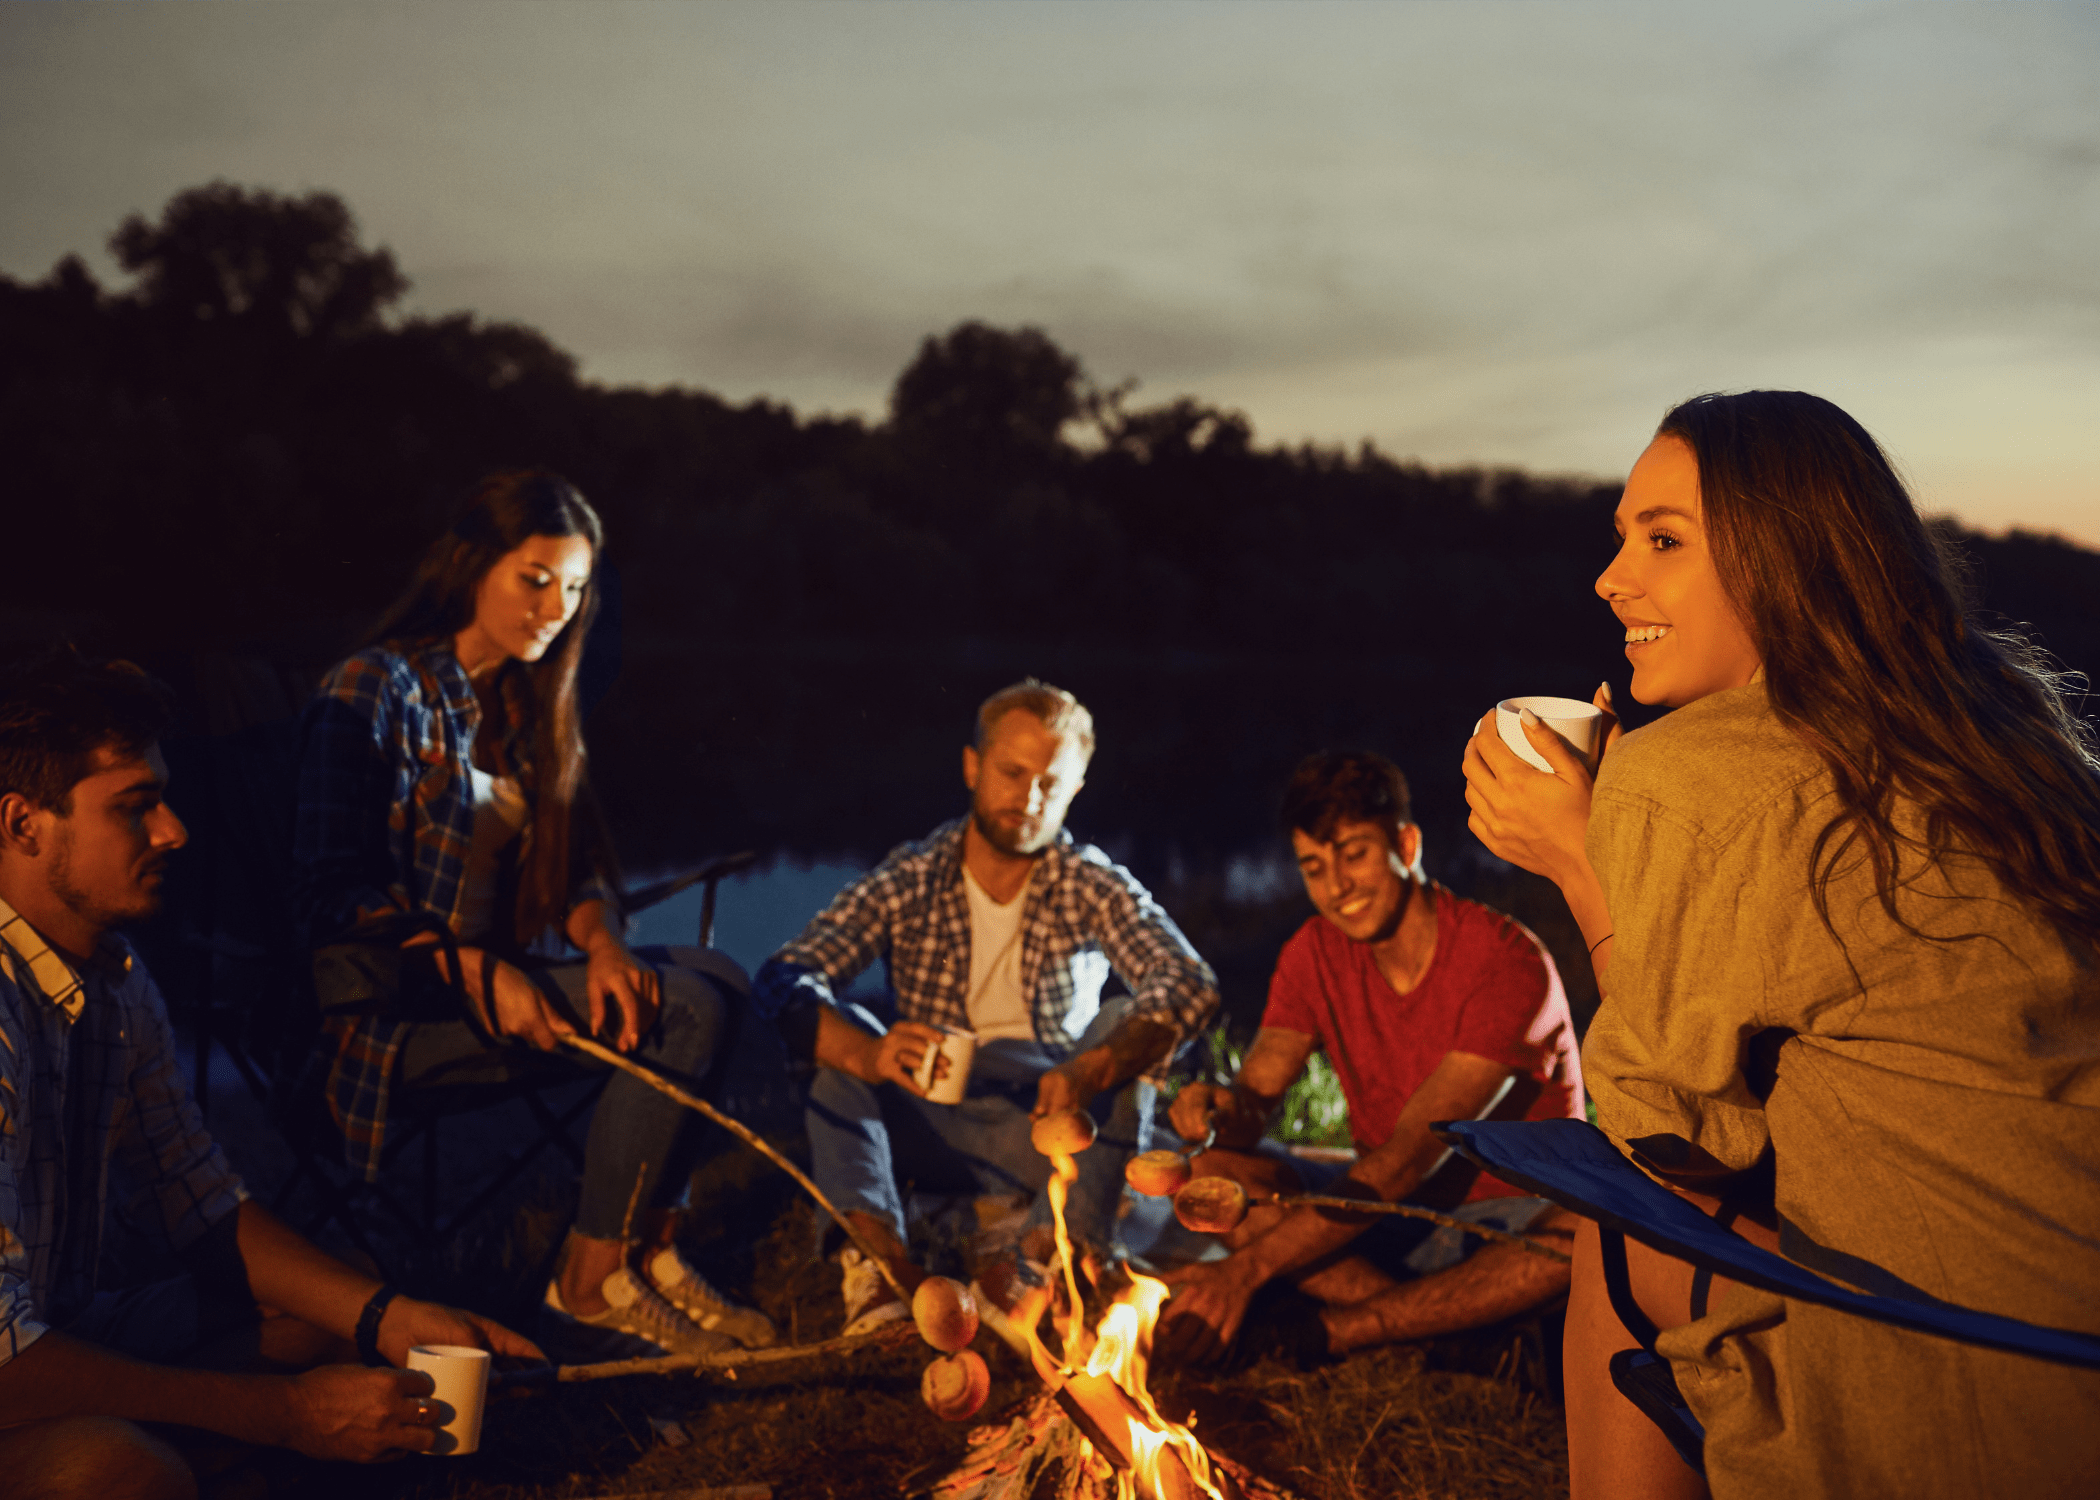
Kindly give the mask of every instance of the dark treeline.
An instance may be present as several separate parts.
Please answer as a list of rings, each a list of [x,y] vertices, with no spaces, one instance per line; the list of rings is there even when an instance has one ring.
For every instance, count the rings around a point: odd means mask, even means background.
[[[141,621],[169,645],[269,641],[302,624],[367,618],[466,483],[495,466],[546,462],[573,476],[609,517],[632,628],[738,637],[969,635],[1203,650],[1390,654],[1397,633],[1495,654],[1599,621],[1587,581],[1605,555],[1613,485],[1481,469],[1431,470],[1373,449],[1257,448],[1245,417],[1186,398],[1148,408],[1090,382],[1078,360],[1040,333],[966,323],[926,342],[895,384],[888,420],[809,419],[764,399],[736,406],[699,390],[612,388],[578,379],[574,360],[533,329],[471,316],[395,317],[408,280],[386,250],[363,247],[348,208],[330,194],[284,197],[217,184],[179,194],[153,222],[134,215],[109,242],[131,285],[105,290],[72,255],[35,284],[0,277],[0,425],[16,548],[94,561],[92,591],[60,569],[17,570],[13,607],[104,618],[123,635]],[[2092,660],[2098,557],[2039,536],[1967,540],[1985,566],[1991,604],[2044,624],[2050,645],[2074,666]]]
[[[1104,735],[1080,821],[1171,884],[1194,890],[1233,853],[1274,843],[1268,808],[1290,762],[1320,745],[1370,744],[1394,753],[1413,774],[1433,853],[1464,859],[1458,752],[1474,715],[1505,692],[1587,692],[1608,672],[1626,694],[1616,627],[1589,588],[1608,555],[1616,484],[1491,469],[1431,469],[1373,449],[1258,447],[1245,417],[1189,398],[1145,406],[1130,383],[1104,388],[1043,332],[966,323],[926,340],[896,381],[884,421],[802,417],[779,403],[593,384],[544,335],[518,324],[398,313],[409,280],[333,195],[282,196],[216,183],[118,226],[109,245],[128,283],[105,288],[71,255],[34,283],[0,277],[0,438],[13,568],[0,633],[17,640],[61,630],[153,661],[273,660],[290,681],[338,656],[395,590],[466,484],[494,468],[546,463],[573,477],[605,514],[619,571],[624,673],[592,726],[598,774],[631,862],[646,867],[724,846],[869,854],[955,810],[955,749],[976,699],[1024,670],[1063,680],[1094,704]],[[1987,606],[2036,629],[2069,667],[2100,662],[2100,556],[2043,536],[1965,537]]]

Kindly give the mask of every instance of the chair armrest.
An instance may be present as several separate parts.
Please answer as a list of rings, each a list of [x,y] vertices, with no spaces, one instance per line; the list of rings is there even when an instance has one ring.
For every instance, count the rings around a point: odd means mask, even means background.
[[[630,915],[646,910],[697,884],[712,884],[750,868],[758,859],[758,852],[748,850],[717,857],[679,875],[623,894],[623,909]]]

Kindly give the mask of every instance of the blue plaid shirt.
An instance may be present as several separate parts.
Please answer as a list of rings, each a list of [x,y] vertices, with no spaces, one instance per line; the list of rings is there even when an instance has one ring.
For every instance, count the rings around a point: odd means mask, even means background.
[[[1099,1011],[1102,988],[1112,968],[1132,991],[1129,1017],[1160,1021],[1173,1029],[1177,1045],[1144,1076],[1156,1083],[1164,1081],[1173,1052],[1207,1023],[1219,1004],[1214,974],[1135,876],[1092,845],[1077,845],[1064,833],[1043,853],[1027,890],[1021,922],[1021,992],[1030,998],[1037,1041],[1055,1056],[1068,1057]],[[837,1005],[836,991],[879,958],[885,962],[900,1019],[966,1028],[971,931],[961,869],[966,819],[956,819],[920,841],[899,845],[877,868],[848,887],[793,940],[766,963],[754,982],[754,1004],[775,1019],[813,1004]]]
[[[413,647],[373,646],[342,662],[324,680],[305,716],[294,845],[296,906],[313,946],[375,929],[389,918],[417,912],[435,914],[459,933],[466,861],[472,840],[473,796],[469,766],[481,711],[471,680],[446,639]],[[360,1015],[325,1019],[324,1042],[334,1050],[325,1090],[350,1163],[372,1181],[379,1175],[394,1068],[413,1023]],[[509,729],[500,751],[529,795],[533,784],[530,688],[521,672],[510,670],[500,679]],[[571,907],[596,899],[618,904],[615,889],[603,876],[591,872],[572,891]],[[520,864],[530,851],[529,823],[516,852]]]
[[[121,936],[106,937],[84,971],[78,971],[5,903],[0,901],[0,1365],[13,1358],[53,1325],[61,1327],[93,1299],[108,1199],[114,1191],[132,1220],[154,1205],[176,1253],[188,1248],[248,1195],[218,1146],[213,1142],[181,1077],[163,998]]]

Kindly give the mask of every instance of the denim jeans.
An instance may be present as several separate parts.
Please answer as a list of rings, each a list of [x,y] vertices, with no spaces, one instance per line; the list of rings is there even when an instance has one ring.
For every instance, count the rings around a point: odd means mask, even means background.
[[[933,1104],[893,1084],[873,1085],[832,1068],[819,1067],[805,1112],[816,1182],[842,1211],[857,1211],[883,1219],[901,1242],[906,1236],[904,1182],[916,1193],[1033,1194],[1025,1230],[1051,1222],[1046,1192],[1053,1165],[1031,1143],[1031,1118],[1038,1081],[1059,1059],[1038,1043],[999,1038],[978,1047],[962,1104]],[[1075,1240],[1108,1250],[1124,1183],[1123,1168],[1132,1154],[1149,1148],[1156,1089],[1138,1080],[1090,1102],[1098,1133],[1095,1145],[1075,1158],[1079,1176],[1068,1197],[1067,1221]],[[1111,1002],[1074,1049],[1083,1051],[1106,1040],[1125,1007]]]
[[[707,1121],[623,1072],[614,1072],[595,1109],[587,1136],[582,1191],[575,1227],[578,1233],[605,1240],[628,1237],[630,1209],[670,1207],[682,1198]],[[659,972],[662,1004],[657,1021],[630,1055],[706,1098],[715,1061],[727,1053],[733,1019],[725,992],[736,984],[720,956],[700,949],[649,947],[636,953]],[[463,1021],[419,1025],[403,1047],[396,1087],[437,1087],[543,1078],[551,1083],[610,1066],[571,1052],[543,1053],[519,1041],[491,1048]],[[577,962],[527,970],[531,978],[582,1027],[587,1016],[587,964]]]

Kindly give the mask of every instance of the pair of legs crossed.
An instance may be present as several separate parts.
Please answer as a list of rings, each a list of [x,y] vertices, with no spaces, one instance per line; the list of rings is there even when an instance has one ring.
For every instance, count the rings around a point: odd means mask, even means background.
[[[1424,1339],[1493,1324],[1524,1314],[1568,1292],[1567,1265],[1426,1221],[1391,1215],[1378,1221],[1339,1252],[1292,1275],[1294,1285],[1321,1304],[1329,1351],[1338,1354],[1376,1345]],[[1340,1165],[1304,1161],[1267,1142],[1253,1153],[1212,1149],[1192,1162],[1194,1174],[1233,1177],[1254,1196],[1323,1190],[1346,1172]],[[1568,1250],[1576,1219],[1539,1198],[1510,1197],[1469,1202],[1446,1212],[1453,1217],[1535,1237]],[[1235,1251],[1268,1231],[1285,1210],[1258,1206],[1223,1241]]]
[[[912,1192],[1031,1196],[1022,1236],[1033,1238],[1051,1224],[1047,1188],[1053,1164],[1034,1149],[1030,1136],[1038,1080],[1061,1059],[1035,1042],[1000,1039],[980,1044],[962,1104],[933,1104],[893,1085],[873,1085],[828,1067],[817,1070],[805,1117],[812,1148],[813,1176],[822,1190],[874,1240],[911,1286],[919,1273],[904,1258],[907,1184]],[[1090,1102],[1098,1133],[1095,1145],[1075,1158],[1079,1179],[1070,1189],[1066,1217],[1075,1241],[1108,1251],[1123,1187],[1123,1167],[1133,1153],[1149,1148],[1155,1097],[1153,1085],[1139,1080]],[[1094,1046],[1111,1032],[1122,1008],[1107,1005],[1073,1051]]]

